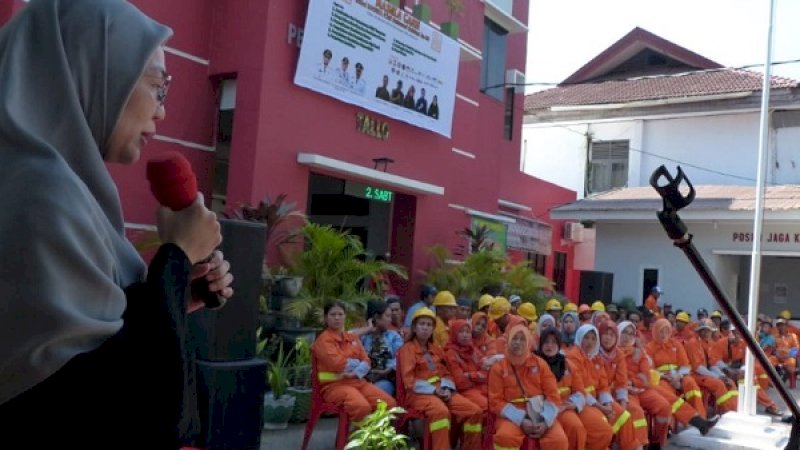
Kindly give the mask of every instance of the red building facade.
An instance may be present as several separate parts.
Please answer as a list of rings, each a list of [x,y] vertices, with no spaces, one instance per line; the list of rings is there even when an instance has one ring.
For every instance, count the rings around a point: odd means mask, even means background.
[[[523,117],[523,90],[509,85],[492,88],[499,72],[506,82],[508,71],[525,71],[528,0],[464,0],[464,11],[453,18],[459,23],[461,50],[451,139],[295,85],[294,80],[309,0],[134,0],[134,4],[155,19],[172,27],[176,34],[166,43],[167,69],[174,76],[166,106],[167,116],[137,165],[110,168],[119,185],[126,220],[131,230],[152,226],[156,204],[146,182],[144,160],[167,150],[179,150],[192,162],[206,198],[214,198],[214,207],[258,202],[265,196],[283,193],[315,222],[344,226],[365,239],[368,250],[409,268],[410,284],[398,288],[408,299],[416,296],[420,272],[429,267],[428,247],[438,243],[452,249],[465,242],[455,233],[481,220],[506,224],[526,218],[535,219],[540,230],[551,226],[550,253],[536,258],[521,249],[507,250],[516,261],[530,256],[569,298],[577,298],[578,278],[572,264],[573,248],[562,240],[562,222],[549,220],[549,208],[575,200],[575,193],[523,174],[520,169],[521,129]],[[402,1],[400,6],[410,12],[417,2],[429,5],[434,26],[451,19],[443,0]],[[0,0],[0,21],[5,21],[26,3],[20,0]],[[391,202],[368,200],[357,190],[367,187],[392,192]],[[378,123],[378,131],[389,131],[383,140],[362,129],[364,116]],[[493,29],[493,40],[486,36]]]

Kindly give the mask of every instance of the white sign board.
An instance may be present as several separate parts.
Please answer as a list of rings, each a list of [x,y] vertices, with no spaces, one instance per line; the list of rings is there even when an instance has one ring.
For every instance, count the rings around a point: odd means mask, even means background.
[[[458,43],[385,0],[310,0],[299,61],[295,77],[295,84],[413,125],[450,137],[451,133],[460,51]]]

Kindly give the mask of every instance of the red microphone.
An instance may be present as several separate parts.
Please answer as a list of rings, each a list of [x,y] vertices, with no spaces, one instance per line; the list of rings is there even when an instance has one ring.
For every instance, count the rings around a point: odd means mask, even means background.
[[[146,176],[150,183],[150,187],[154,196],[160,204],[174,211],[179,211],[188,207],[196,200],[198,195],[197,180],[190,163],[180,152],[170,151],[148,161],[146,169]],[[223,306],[225,302],[224,298],[208,290],[208,284],[203,278],[193,281],[193,290],[204,303],[207,308],[214,309]],[[202,262],[207,262],[210,257]]]

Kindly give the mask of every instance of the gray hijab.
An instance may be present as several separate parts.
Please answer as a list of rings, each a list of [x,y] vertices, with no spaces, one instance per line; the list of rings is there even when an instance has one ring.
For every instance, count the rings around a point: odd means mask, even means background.
[[[126,299],[122,288],[145,278],[145,265],[126,237],[118,192],[103,161],[105,146],[129,96],[152,53],[171,35],[171,30],[153,21],[124,0],[33,0],[0,31],[0,209],[0,248],[3,252],[0,276],[0,405],[47,378],[78,354],[95,349],[121,328]]]

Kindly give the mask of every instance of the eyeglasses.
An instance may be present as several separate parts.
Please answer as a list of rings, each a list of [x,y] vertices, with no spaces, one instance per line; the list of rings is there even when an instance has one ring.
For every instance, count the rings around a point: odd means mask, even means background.
[[[172,76],[165,73],[159,76],[153,75],[145,75],[151,78],[157,78],[162,80],[162,84],[156,86],[156,99],[159,103],[159,106],[163,106],[168,93],[169,87],[172,80]]]

